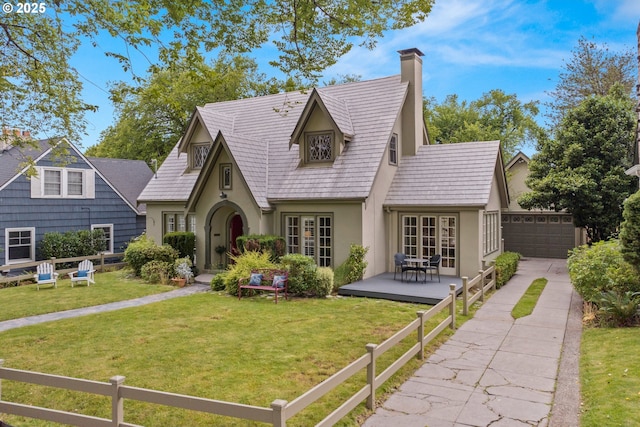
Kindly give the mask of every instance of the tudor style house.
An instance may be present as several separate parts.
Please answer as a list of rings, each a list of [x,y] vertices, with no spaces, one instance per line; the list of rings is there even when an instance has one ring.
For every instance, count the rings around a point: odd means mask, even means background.
[[[441,273],[445,274],[475,276],[484,263],[501,253],[501,209],[508,206],[509,200],[499,141],[444,145],[431,145],[423,117],[422,54],[417,48],[400,51],[401,74],[373,80],[205,105],[196,109],[185,133],[137,200],[147,205],[147,234],[160,243],[165,233],[176,230],[190,230],[196,233],[196,265],[205,271],[217,263],[216,246],[223,245],[232,250],[238,235],[252,233],[270,233],[285,236],[289,253],[302,253],[313,257],[318,265],[336,267],[346,260],[352,243],[368,246],[366,277],[393,270],[393,254],[399,251],[416,257],[442,253]]]
[[[133,238],[145,231],[145,205],[138,206],[136,199],[153,174],[145,162],[134,160],[87,158],[74,145],[63,139],[55,145],[65,145],[68,152],[67,161],[62,164],[52,153],[53,147],[48,139],[37,141],[36,146],[20,149],[12,145],[12,139],[5,139],[0,148],[0,263],[5,265],[38,260],[37,244],[47,232],[62,232],[77,230],[103,229],[107,238],[108,252],[119,252]],[[25,174],[26,170],[22,163],[28,156],[34,160],[37,174],[29,179]],[[11,138],[22,137],[24,133],[17,131]]]

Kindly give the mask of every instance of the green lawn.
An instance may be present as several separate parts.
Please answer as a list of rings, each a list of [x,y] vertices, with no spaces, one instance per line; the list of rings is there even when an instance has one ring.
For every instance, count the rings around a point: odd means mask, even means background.
[[[582,405],[581,427],[616,426],[630,427],[640,425],[640,330],[637,326],[632,328],[585,328],[582,334],[580,368]]]
[[[416,318],[416,311],[428,309],[428,306],[358,298],[298,299],[276,303],[264,298],[244,298],[240,301],[229,295],[205,293],[165,301],[144,306],[10,330],[0,334],[0,358],[5,359],[5,366],[107,382],[113,375],[124,375],[128,385],[267,407],[276,399],[292,400],[363,354],[367,343],[380,343]],[[105,398],[73,392],[63,392],[4,380],[2,386],[3,399],[109,418],[110,404]],[[127,401],[125,421],[147,426],[248,425],[243,421]],[[290,425],[306,426],[315,424],[364,384],[364,373],[292,419]],[[415,359],[378,393],[379,397],[406,378],[421,364]],[[416,341],[412,335],[388,357],[380,358],[378,365],[379,373],[387,366],[391,357],[396,358]],[[18,418],[0,415],[0,419],[12,425],[48,425],[31,419],[24,424]],[[366,411],[362,405],[341,425],[356,425]],[[448,330],[441,335],[442,341],[450,334]],[[466,319],[457,316],[459,324]]]
[[[126,278],[126,270],[108,272],[95,274],[96,284],[88,287],[83,284],[72,287],[69,278],[59,280],[55,289],[49,285],[40,287],[39,292],[34,284],[0,289],[0,321],[79,308],[92,306],[136,298],[143,296],[164,292],[174,289],[170,286],[154,285],[146,284],[139,280],[130,279]]]
[[[533,311],[542,292],[548,282],[546,278],[538,278],[531,283],[525,293],[514,307],[512,311],[512,318],[517,319],[530,315]]]

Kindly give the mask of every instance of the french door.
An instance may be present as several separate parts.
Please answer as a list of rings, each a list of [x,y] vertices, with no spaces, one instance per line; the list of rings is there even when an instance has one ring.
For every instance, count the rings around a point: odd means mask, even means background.
[[[457,275],[457,217],[453,215],[402,215],[402,228],[401,232],[402,252],[409,257],[416,257],[427,258],[439,253],[442,257],[440,269],[441,274],[448,275]]]

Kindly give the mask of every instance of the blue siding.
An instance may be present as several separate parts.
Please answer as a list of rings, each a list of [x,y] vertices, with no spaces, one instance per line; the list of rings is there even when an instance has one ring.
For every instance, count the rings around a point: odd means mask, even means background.
[[[31,198],[31,183],[26,177],[20,176],[0,192],[0,264],[4,264],[6,254],[5,241],[5,232],[6,228],[35,227],[36,233],[36,251],[38,254],[38,245],[46,232],[63,232],[73,230],[90,230],[92,224],[113,224],[113,246],[115,253],[124,250],[126,243],[144,231],[144,216],[140,216],[96,173],[95,180],[95,199],[43,198]],[[78,156],[75,161],[68,166],[74,168],[91,168]],[[38,162],[38,166],[55,166],[46,158]]]

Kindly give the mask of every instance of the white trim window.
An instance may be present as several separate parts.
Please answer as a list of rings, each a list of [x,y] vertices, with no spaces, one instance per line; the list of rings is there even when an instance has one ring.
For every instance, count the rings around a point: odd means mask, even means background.
[[[172,232],[182,232],[186,231],[193,232],[195,235],[196,229],[196,222],[195,215],[187,215],[186,219],[184,213],[172,212],[166,212],[163,214],[164,220],[163,231],[163,235]]]
[[[312,257],[318,266],[323,267],[331,267],[332,263],[333,219],[332,215],[285,215],[285,237],[287,244],[287,249],[288,253],[300,253]]]
[[[102,229],[103,231],[106,243],[106,253],[114,253],[113,230],[113,224],[91,224],[91,230]]]
[[[35,227],[25,227],[23,228],[9,228],[5,229],[5,248],[6,252],[5,256],[6,264],[9,264],[22,262],[35,261]]]
[[[499,249],[499,212],[495,211],[485,212],[483,216],[483,250],[485,256],[496,251]]]
[[[36,167],[37,175],[31,178],[31,198],[74,198],[95,199],[95,172],[91,169],[58,168],[54,167]]]

